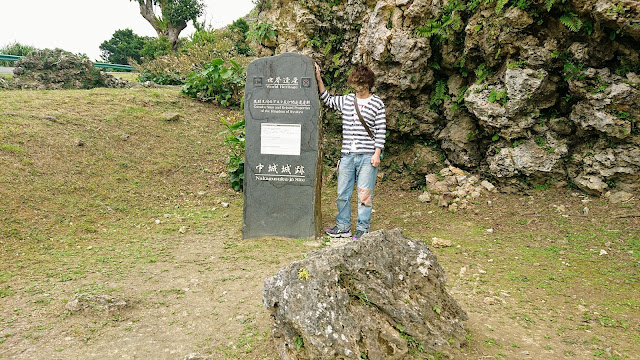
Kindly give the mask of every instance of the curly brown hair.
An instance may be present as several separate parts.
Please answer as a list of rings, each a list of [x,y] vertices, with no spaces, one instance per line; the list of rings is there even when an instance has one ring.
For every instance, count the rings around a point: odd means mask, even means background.
[[[356,88],[360,87],[365,86],[370,90],[373,86],[375,82],[375,75],[369,67],[365,65],[358,65],[348,76],[347,84]]]

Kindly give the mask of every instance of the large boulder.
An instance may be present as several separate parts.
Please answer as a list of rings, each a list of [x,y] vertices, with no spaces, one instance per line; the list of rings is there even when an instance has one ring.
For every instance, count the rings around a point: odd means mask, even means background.
[[[434,255],[422,241],[405,238],[398,229],[389,231],[383,230],[367,234],[361,238],[342,245],[313,252],[303,260],[297,261],[280,270],[276,275],[265,280],[262,301],[273,317],[273,333],[281,359],[339,359],[410,359],[436,351],[453,356],[457,354],[460,347],[466,344],[464,325],[467,315],[445,289],[445,273]]]

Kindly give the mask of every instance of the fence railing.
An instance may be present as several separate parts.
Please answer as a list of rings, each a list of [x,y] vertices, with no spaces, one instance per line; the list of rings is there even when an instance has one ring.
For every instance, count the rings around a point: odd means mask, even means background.
[[[0,54],[0,61],[16,61],[20,59],[21,57],[22,56],[8,55]]]
[[[128,65],[114,64],[98,62],[93,62],[94,66],[98,68],[110,69],[114,69],[126,71],[133,71],[136,70],[132,67]],[[0,54],[0,61],[15,61],[19,60],[22,56],[8,55]]]

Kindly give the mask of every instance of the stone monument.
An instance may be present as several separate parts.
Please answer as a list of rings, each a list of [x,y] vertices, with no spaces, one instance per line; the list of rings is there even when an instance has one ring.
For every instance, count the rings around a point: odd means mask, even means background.
[[[321,124],[319,120],[319,101],[313,63],[308,57],[291,52],[276,56],[257,59],[248,65],[244,107],[246,128],[243,230],[243,238],[253,238],[263,236],[280,236],[294,238],[307,238],[321,236],[320,192],[321,188]]]

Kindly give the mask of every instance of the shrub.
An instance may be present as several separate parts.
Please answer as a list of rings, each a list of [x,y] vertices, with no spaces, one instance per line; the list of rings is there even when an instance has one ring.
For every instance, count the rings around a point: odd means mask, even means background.
[[[232,151],[227,160],[229,179],[232,187],[235,191],[243,190],[244,170],[245,138],[245,123],[244,119],[231,123],[223,118],[221,120],[227,129],[220,134],[228,134],[224,141],[224,142],[229,148]]]
[[[216,58],[206,68],[201,71],[195,72],[189,75],[182,90],[183,93],[202,101],[212,101],[216,102],[222,106],[240,106],[242,99],[242,92],[245,82],[243,69],[234,60],[229,60],[230,66],[228,67],[224,66],[225,62],[222,58]]]
[[[272,46],[276,38],[276,32],[273,25],[268,23],[264,23],[254,24],[247,34],[248,38],[261,44],[267,46]]]
[[[159,57],[166,55],[171,54],[172,45],[166,36],[162,36],[158,38],[147,38],[145,43],[140,53],[142,61],[151,61]]]
[[[0,54],[8,55],[21,56],[25,56],[39,49],[29,45],[25,45],[15,42],[7,45],[0,49]],[[13,66],[13,62],[1,61],[0,66]]]
[[[236,45],[233,32],[229,29],[215,30],[206,30],[200,29],[192,36],[190,40],[183,43],[177,52],[170,52],[170,44],[165,37],[149,43],[142,52],[152,51],[152,43],[155,48],[155,55],[162,54],[156,57],[144,55],[141,64],[132,64],[140,73],[139,81],[152,81],[159,84],[170,85],[183,85],[192,72],[201,70],[215,59],[219,58],[230,59],[237,56]]]

